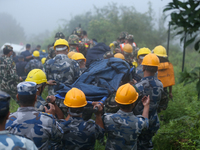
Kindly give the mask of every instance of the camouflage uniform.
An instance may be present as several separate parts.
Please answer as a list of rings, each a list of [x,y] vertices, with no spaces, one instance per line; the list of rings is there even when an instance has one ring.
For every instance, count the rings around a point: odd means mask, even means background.
[[[139,90],[141,95],[143,96],[146,95],[150,95],[150,101],[149,120],[149,126],[148,130],[143,131],[139,137],[138,140],[138,149],[152,149],[153,147],[152,138],[159,128],[160,127],[159,120],[157,113],[157,108],[159,104],[161,98],[161,94],[163,89],[163,86],[161,82],[156,78],[152,76],[147,77],[142,78],[142,80],[135,85],[138,90]],[[135,115],[141,115],[143,111],[144,106],[143,105],[140,98],[139,97],[139,101],[135,107],[133,111]]]
[[[34,143],[30,140],[20,136],[8,133],[10,132],[8,131],[0,131],[0,148],[3,150],[17,150],[21,149],[20,150],[24,149],[29,150],[37,150],[37,148]]]
[[[121,110],[114,114],[105,114],[103,118],[104,125],[105,129],[105,132],[108,133],[107,141],[105,150],[111,149],[114,150],[122,150],[122,149],[126,150],[130,149],[135,150],[137,150],[137,139],[142,130],[143,129],[148,127],[148,119],[143,117],[144,116],[136,116],[132,113],[134,112],[124,112]]]
[[[78,46],[79,44],[79,37],[77,35],[73,34],[69,36],[68,42],[70,47],[70,51],[78,52],[76,48],[76,46]],[[71,46],[73,45],[71,44],[75,45],[77,45],[75,46]]]
[[[16,73],[16,67],[13,62],[11,58],[4,56],[0,58],[0,86],[1,90],[6,92],[14,99],[16,99],[17,90],[16,89],[17,83],[19,80],[19,78],[17,74]]]
[[[11,133],[19,135],[24,136],[34,141],[35,145],[40,149],[48,149],[48,146],[51,145],[56,149],[57,146],[59,146],[63,135],[63,131],[60,126],[58,122],[54,119],[53,115],[36,111],[34,107],[20,107],[16,112],[10,115],[8,121],[7,119],[6,128]]]
[[[45,112],[44,106],[48,104],[47,103],[41,96],[37,95],[37,100],[34,107],[35,107],[36,110],[41,112]]]
[[[43,66],[41,62],[42,61],[40,61],[37,59],[33,59],[29,61],[25,67],[26,72],[29,72],[34,69],[39,69],[43,70]]]
[[[70,117],[68,121],[64,120],[60,120],[61,122],[60,124],[64,131],[64,135],[63,139],[64,149],[75,150],[81,150],[94,149],[94,144],[95,146],[96,139],[102,139],[104,136],[104,129],[103,129],[92,121],[93,120],[85,121],[79,117]]]
[[[116,93],[113,93],[106,99],[105,104],[105,112],[108,113],[115,113],[119,110],[119,106],[115,101],[115,99]]]
[[[140,64],[136,69],[136,74],[138,74],[142,79],[144,76],[143,69],[143,65]]]
[[[67,84],[72,84],[80,75],[81,74],[79,64],[75,61],[68,58],[67,55],[63,54],[59,54],[54,57],[54,58],[47,61],[46,63],[45,70],[47,77],[48,80],[55,80],[57,82]],[[49,93],[50,95],[54,95],[55,94],[53,88],[53,86],[49,86]]]
[[[48,55],[46,59],[46,61],[55,57],[56,55],[55,51],[53,46],[49,48]]]

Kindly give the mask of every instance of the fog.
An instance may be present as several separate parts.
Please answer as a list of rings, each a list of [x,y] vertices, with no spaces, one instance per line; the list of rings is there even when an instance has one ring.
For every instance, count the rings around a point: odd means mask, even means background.
[[[6,13],[11,15],[24,30],[26,37],[29,37],[34,34],[38,34],[47,31],[51,32],[59,27],[62,23],[61,19],[70,20],[73,16],[84,13],[88,11],[94,11],[94,6],[98,7],[102,7],[112,2],[117,3],[118,6],[122,5],[127,6],[134,6],[137,11],[143,13],[148,10],[148,0],[106,0],[96,1],[98,0],[84,0],[86,1],[79,0],[75,0],[71,1],[67,0],[0,0],[0,13]],[[155,13],[157,19],[162,13],[163,7],[173,0],[149,0],[151,1],[153,10]]]

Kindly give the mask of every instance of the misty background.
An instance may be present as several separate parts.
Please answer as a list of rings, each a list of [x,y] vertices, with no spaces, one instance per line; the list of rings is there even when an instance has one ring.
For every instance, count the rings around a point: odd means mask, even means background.
[[[97,17],[99,13],[105,14],[105,11],[109,12],[114,11],[119,11],[118,16],[123,15],[127,7],[133,15],[138,13],[147,15],[150,10],[150,4],[151,6],[152,24],[152,28],[159,29],[159,19],[163,17],[162,9],[172,0],[123,0],[125,1],[117,0],[100,0],[102,1],[86,0],[85,1],[77,0],[70,1],[64,0],[4,0],[0,0],[0,46],[6,42],[9,42],[17,44],[23,44],[30,43],[34,45],[40,44],[45,48],[49,41],[49,44],[53,42],[56,31],[63,31],[66,36],[70,35],[73,29],[71,29],[77,27],[81,22],[83,30],[90,30],[89,25],[91,28],[91,21],[95,19],[101,19]],[[119,28],[115,30],[117,30],[115,34],[109,38],[102,37],[96,38],[101,40],[101,42],[112,42],[111,37],[113,41],[118,37],[117,33],[120,29]],[[79,16],[85,17],[89,11],[89,17],[81,20],[76,17]],[[94,38],[95,34],[92,35],[92,31],[88,31],[88,35],[90,38]],[[163,21],[163,25],[167,30],[168,21]],[[124,30],[129,32],[129,28],[123,27],[121,29],[126,28]],[[137,41],[137,37],[132,30],[132,34],[135,36],[135,40]],[[86,20],[87,21],[88,18],[88,25],[82,21]],[[104,19],[111,19],[103,16]],[[99,28],[98,24],[95,28]],[[115,6],[115,9],[110,7]],[[143,19],[141,14],[140,19]],[[119,24],[114,25],[119,27]],[[146,26],[150,26],[147,23]],[[168,20],[170,19],[168,16]],[[101,10],[106,9],[108,10]]]

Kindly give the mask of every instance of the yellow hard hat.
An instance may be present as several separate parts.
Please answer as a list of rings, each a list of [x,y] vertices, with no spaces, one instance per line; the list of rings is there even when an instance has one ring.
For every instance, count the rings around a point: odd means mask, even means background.
[[[40,55],[39,51],[34,51],[33,54],[34,57],[39,57]]]
[[[46,58],[42,58],[41,60],[42,64],[44,64],[46,60]]]
[[[157,46],[153,49],[153,53],[157,55],[157,56],[166,57],[167,57],[166,49],[162,46],[160,45],[158,46]]]
[[[113,56],[116,58],[121,58],[122,60],[126,60],[125,59],[124,55],[120,53],[117,53]]]
[[[47,83],[47,81],[46,74],[40,69],[34,69],[29,72],[25,81],[35,82],[36,84]]]
[[[109,47],[112,48],[110,47],[114,47],[114,43],[110,43]]]
[[[134,66],[137,68],[138,64],[136,61],[133,61],[132,64]]]
[[[71,58],[73,55],[74,54],[77,52],[71,51],[67,54],[68,58],[72,59]]]
[[[72,55],[71,59],[75,60],[79,60],[84,59],[85,63],[86,61],[86,59],[82,53],[76,53]]]
[[[86,98],[84,93],[80,90],[76,88],[71,88],[73,89],[69,90],[65,96],[64,103],[67,107],[76,108],[78,108],[86,106],[87,104]]]
[[[125,44],[123,48],[123,52],[124,51],[128,53],[132,53],[133,51],[133,47],[129,44]]]
[[[54,50],[57,50],[55,49],[56,47],[56,46],[60,45],[64,45],[68,47],[68,52],[70,49],[68,42],[64,39],[60,39],[56,40],[56,42],[54,44]]]
[[[151,66],[157,66],[158,67],[160,62],[159,59],[155,54],[151,53],[149,54],[147,54],[144,58],[142,62],[142,65]]]
[[[138,98],[138,94],[135,89],[131,84],[127,83],[128,84],[125,84],[119,87],[116,93],[115,100],[117,103],[121,104],[126,105],[134,103],[137,99]]]
[[[42,50],[43,53],[46,53],[46,50]]]
[[[144,48],[140,48],[137,54],[137,60],[141,54],[142,55],[143,55],[151,53],[151,50],[149,48],[143,47]]]

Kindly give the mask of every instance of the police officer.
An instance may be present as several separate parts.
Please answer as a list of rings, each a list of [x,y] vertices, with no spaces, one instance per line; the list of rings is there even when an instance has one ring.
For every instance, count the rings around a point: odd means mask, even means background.
[[[3,55],[0,59],[0,86],[1,90],[2,90],[8,93],[14,99],[16,99],[16,93],[17,95],[16,86],[18,81],[22,81],[23,79],[16,74],[16,67],[11,58],[9,57],[11,56],[13,51],[11,46],[7,45],[6,45],[3,50],[4,56]]]
[[[63,131],[60,126],[58,122],[54,119],[55,111],[55,107],[51,104],[49,104],[50,108],[48,111],[46,107],[45,108],[47,113],[43,113],[36,111],[34,107],[35,103],[37,99],[36,95],[37,89],[37,84],[33,82],[22,82],[17,85],[18,95],[17,93],[17,98],[20,104],[20,106],[16,112],[10,115],[7,121],[6,125],[6,129],[11,133],[12,133],[24,136],[30,139],[34,142],[38,149],[48,149],[48,145],[49,146],[53,149],[59,149],[60,143],[63,135]],[[50,114],[46,114],[48,113],[52,113]]]
[[[148,126],[149,120],[148,122],[149,106],[150,101],[149,97],[143,97],[142,102],[143,106],[144,104],[144,109],[142,115],[138,116],[135,116],[132,111],[135,105],[135,103],[138,97],[138,94],[133,86],[128,83],[119,87],[116,94],[115,100],[118,105],[119,105],[120,109],[120,110],[113,114],[111,113],[104,114],[103,120],[105,129],[105,133],[108,133],[107,141],[105,149],[110,149],[133,150],[137,150],[137,138],[140,133],[141,133],[142,129],[147,128]]]
[[[72,52],[70,51],[75,52],[79,52],[79,37],[75,34],[73,34],[69,36],[68,40],[70,49],[69,52]]]
[[[140,95],[150,95],[150,100],[151,100],[150,104],[149,117],[149,126],[148,130],[144,130],[138,138],[138,148],[139,150],[148,149],[153,149],[153,147],[152,138],[159,128],[160,127],[159,123],[159,119],[157,113],[157,108],[160,101],[163,88],[163,84],[156,78],[154,76],[158,69],[159,63],[160,63],[158,58],[155,54],[151,54],[151,53],[144,57],[143,61],[142,61],[144,76],[141,80],[141,81],[136,84],[135,83],[136,88],[140,91]],[[141,97],[140,99],[139,97],[138,102],[133,111],[135,115],[141,115],[144,108],[141,101]]]
[[[45,70],[47,77],[48,80],[54,80],[58,83],[68,84],[72,84],[80,75],[81,74],[79,65],[76,61],[72,60],[67,57],[67,54],[70,49],[68,43],[65,39],[59,39],[55,42],[54,46],[54,50],[55,50],[57,55],[52,59],[48,60],[46,63]],[[49,88],[49,95],[55,95],[54,90],[53,88]]]
[[[85,65],[86,65],[86,59],[82,53],[76,53],[70,58],[78,62],[80,67],[81,74],[87,69]]]
[[[26,44],[26,51],[21,52],[21,55],[25,56],[24,57],[24,61],[28,61],[27,62],[33,58],[32,54],[30,53],[31,45],[30,44]]]
[[[43,66],[40,60],[40,55],[39,51],[34,51],[32,55],[33,55],[34,59],[30,60],[25,67],[25,72],[27,73],[34,69],[39,69],[43,70]]]
[[[9,110],[9,103],[11,96],[6,93],[2,91],[0,91],[0,148],[5,150],[18,149],[36,150],[37,150],[37,148],[34,143],[30,140],[20,136],[9,133],[9,131],[4,130],[5,128],[6,120],[7,120],[10,113]]]
[[[37,91],[36,96],[37,94],[37,100],[34,107],[38,111],[44,112],[45,111],[44,106],[48,104],[47,103],[42,97],[42,94],[46,85],[50,85],[48,86],[54,85],[56,84],[54,80],[50,80],[47,82],[46,74],[40,69],[34,69],[32,70],[31,70],[27,76],[28,77],[24,80],[27,82],[35,82],[37,85]]]
[[[68,108],[68,112],[69,114],[65,120],[60,120],[61,125],[64,131],[64,135],[63,139],[64,149],[74,150],[77,149],[81,149],[85,150],[90,149],[94,149],[94,144],[95,146],[96,139],[101,139],[104,137],[104,133],[103,124],[101,117],[102,111],[103,110],[102,106],[97,103],[93,103],[94,107],[98,107],[98,111],[95,113],[96,117],[95,122],[91,120],[87,121],[85,121],[81,118],[84,108],[87,104],[86,98],[84,93],[80,90],[76,88],[72,88],[71,90],[67,92],[66,97],[65,95],[64,103]]]
[[[24,80],[27,74],[25,71],[25,67],[27,63],[28,62],[24,61],[24,57],[21,55],[19,56],[18,57],[18,62],[16,64],[16,69],[18,76],[21,76]]]
[[[54,48],[54,44],[55,42],[54,42],[50,48],[49,46],[48,55],[46,61],[55,57],[56,55]],[[63,33],[61,32],[57,32],[55,35],[55,41],[57,40],[60,39],[65,39],[65,37]]]
[[[136,72],[142,79],[144,75],[143,72],[143,67],[141,63],[142,63],[143,59],[147,54],[151,53],[151,50],[149,48],[143,47],[144,48],[140,48],[137,54],[138,64],[139,64],[137,68],[136,67]]]

